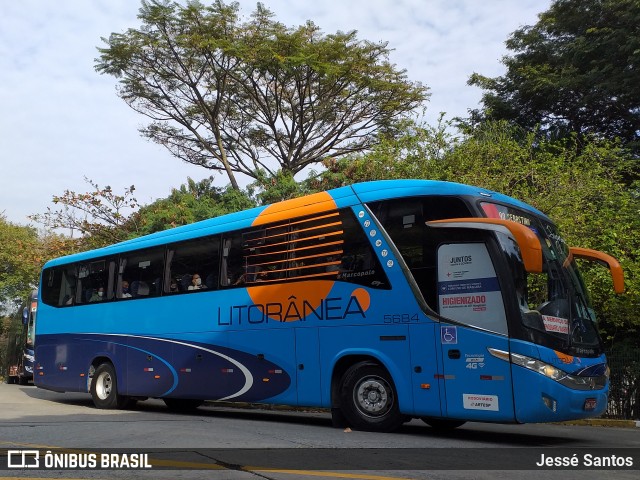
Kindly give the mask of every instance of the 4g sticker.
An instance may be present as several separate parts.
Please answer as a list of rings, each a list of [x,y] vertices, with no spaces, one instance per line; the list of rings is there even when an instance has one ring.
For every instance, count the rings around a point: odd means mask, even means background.
[[[485,359],[484,354],[465,354],[465,368],[473,370],[480,369],[484,368],[485,364]]]

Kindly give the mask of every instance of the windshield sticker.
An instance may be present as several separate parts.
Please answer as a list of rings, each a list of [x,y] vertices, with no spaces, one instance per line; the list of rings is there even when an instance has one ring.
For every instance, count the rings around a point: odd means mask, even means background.
[[[499,282],[488,251],[485,245],[480,243],[443,244],[438,251],[438,276],[439,314],[466,324],[478,326],[501,333],[506,333],[506,321]]]
[[[483,202],[481,205],[488,218],[497,218],[516,222],[525,226],[531,226],[531,219],[517,211],[508,207],[491,203]]]
[[[493,411],[499,411],[499,397],[496,395],[470,394],[463,393],[463,407],[466,409],[478,410]]]
[[[569,323],[568,319],[554,316],[542,315],[544,326],[546,331],[564,334],[569,334]]]

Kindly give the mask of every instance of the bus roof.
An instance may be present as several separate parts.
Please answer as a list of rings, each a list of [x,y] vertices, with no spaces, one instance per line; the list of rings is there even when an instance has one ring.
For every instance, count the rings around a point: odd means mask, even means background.
[[[316,194],[275,204],[262,206],[209,219],[143,236],[98,249],[50,260],[45,267],[91,259],[154,246],[186,240],[204,235],[211,235],[250,227],[257,217],[268,208],[274,205],[285,211],[291,204],[291,215],[297,215],[301,213],[296,211],[300,206],[309,205],[318,200]],[[547,219],[546,215],[527,204],[508,196],[486,189],[458,183],[432,180],[410,180],[385,180],[365,182],[326,191],[339,209],[357,204],[407,197],[434,195],[448,196],[453,195],[483,198],[517,207]],[[309,199],[306,205],[304,199]]]

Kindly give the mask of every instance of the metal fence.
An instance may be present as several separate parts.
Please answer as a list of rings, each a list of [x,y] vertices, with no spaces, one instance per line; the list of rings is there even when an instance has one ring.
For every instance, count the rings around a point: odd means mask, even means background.
[[[607,354],[608,363],[611,370],[609,399],[607,409],[603,416],[604,418],[634,420],[640,420],[640,348],[634,350],[612,351]]]

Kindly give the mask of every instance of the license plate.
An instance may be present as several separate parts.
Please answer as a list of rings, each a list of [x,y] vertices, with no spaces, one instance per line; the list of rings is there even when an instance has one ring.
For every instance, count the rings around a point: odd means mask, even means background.
[[[591,411],[596,409],[597,404],[597,400],[594,398],[587,398],[584,403],[584,407],[583,407],[585,411]]]

